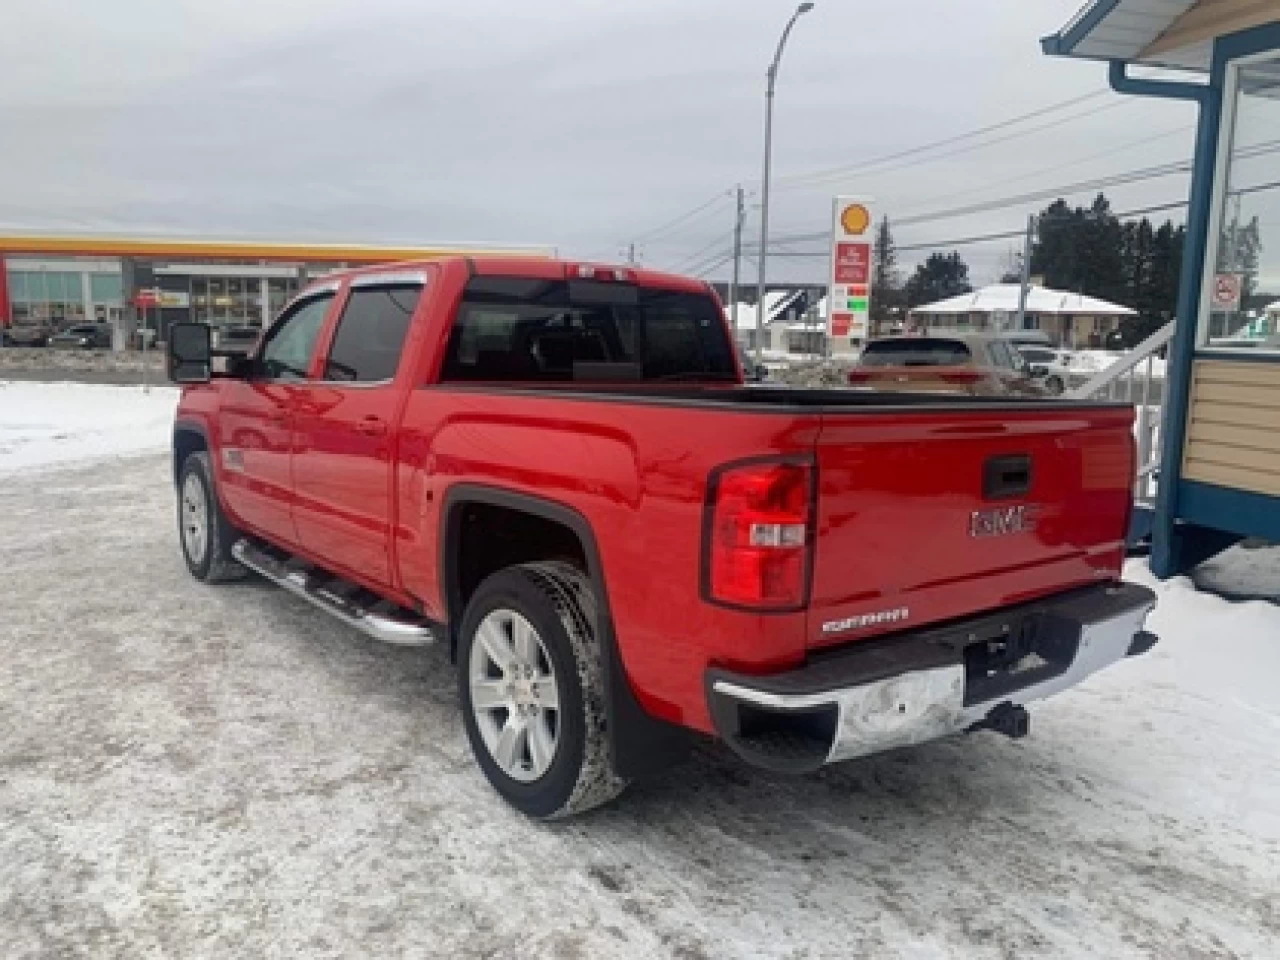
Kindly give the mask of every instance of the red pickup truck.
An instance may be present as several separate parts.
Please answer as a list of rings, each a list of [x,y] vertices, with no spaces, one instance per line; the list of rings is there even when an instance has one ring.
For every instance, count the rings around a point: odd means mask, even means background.
[[[613,798],[627,782],[676,759],[697,734],[717,736],[750,764],[793,772],[966,730],[1026,733],[1025,703],[1051,695],[1156,642],[1143,628],[1154,594],[1120,581],[1134,464],[1131,408],[1115,404],[746,387],[721,306],[706,283],[644,270],[531,259],[456,258],[351,271],[315,282],[286,307],[249,356],[230,356],[217,374],[207,326],[178,324],[169,335],[170,376],[184,385],[173,443],[181,546],[192,575],[211,582],[255,571],[368,634],[395,643],[447,642],[458,672],[461,711],[476,758],[495,789],[535,818],[569,815]]]

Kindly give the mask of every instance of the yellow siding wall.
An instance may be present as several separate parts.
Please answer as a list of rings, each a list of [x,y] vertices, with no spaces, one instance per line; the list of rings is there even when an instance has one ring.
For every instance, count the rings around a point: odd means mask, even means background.
[[[1280,4],[1275,0],[1200,0],[1178,19],[1141,54],[1139,58],[1168,52],[1246,29],[1280,21]]]
[[[1280,363],[1237,361],[1199,360],[1195,362],[1183,470],[1183,478],[1250,492],[1280,496]]]

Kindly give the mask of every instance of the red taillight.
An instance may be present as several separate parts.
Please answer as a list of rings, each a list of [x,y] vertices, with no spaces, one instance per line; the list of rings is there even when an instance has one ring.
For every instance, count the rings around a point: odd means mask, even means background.
[[[772,461],[725,468],[713,475],[708,535],[704,559],[706,593],[713,602],[765,610],[783,610],[801,608],[806,600],[812,549],[811,539],[814,469],[810,463]]]
[[[986,375],[980,370],[952,370],[939,371],[937,375],[939,379],[946,383],[953,384],[974,385],[981,381]]]
[[[848,380],[850,384],[858,384],[870,382],[876,375],[870,371],[854,369],[850,371],[848,375]]]

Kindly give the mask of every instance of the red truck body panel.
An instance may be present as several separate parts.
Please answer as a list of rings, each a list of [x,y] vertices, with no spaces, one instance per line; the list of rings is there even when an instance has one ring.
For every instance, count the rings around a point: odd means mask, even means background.
[[[834,414],[825,419],[818,445],[820,488],[816,563],[808,643],[817,648],[1035,599],[1065,588],[1116,579],[1123,563],[1125,519],[1130,506],[1132,412],[1124,409],[1082,410],[1060,405],[1029,413],[994,412]],[[1031,489],[1012,502],[1031,508],[1031,528],[1009,535],[973,536],[970,527],[972,513],[1002,508],[983,494],[983,463],[1008,454],[1030,457]],[[823,625],[888,613],[883,623],[824,632]]]
[[[330,307],[307,380],[288,383],[223,379],[185,389],[178,416],[208,437],[219,494],[231,522],[442,623],[462,615],[448,606],[443,535],[450,490],[465,484],[494,488],[562,505],[583,519],[596,541],[618,651],[635,698],[651,715],[707,733],[714,729],[703,684],[709,666],[760,675],[799,666],[813,648],[838,645],[1119,577],[1133,465],[1130,409],[1053,404],[1007,409],[1000,404],[885,408],[885,399],[863,400],[862,408],[726,400],[741,384],[702,385],[700,396],[629,385],[627,389],[440,383],[440,370],[457,306],[469,278],[477,274],[562,279],[572,267],[557,261],[510,258],[414,264],[428,275],[394,380],[369,386],[323,382],[327,353],[353,277],[407,267],[376,267],[346,275]],[[728,462],[769,456],[806,458],[817,468],[810,599],[805,610],[782,613],[749,612],[709,602],[701,590],[709,475]],[[1024,498],[1035,527],[989,538],[971,536],[971,515],[1001,505],[983,498],[983,465],[990,457],[1025,454],[1032,464],[1031,488]],[[634,284],[715,296],[700,282],[627,268]],[[907,615],[840,629],[830,626],[901,608]]]

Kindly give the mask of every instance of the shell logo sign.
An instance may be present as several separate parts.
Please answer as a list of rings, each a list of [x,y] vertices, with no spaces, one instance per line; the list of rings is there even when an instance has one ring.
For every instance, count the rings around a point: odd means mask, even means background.
[[[828,306],[828,334],[833,352],[844,352],[854,348],[868,337],[870,330],[870,302],[874,259],[873,240],[875,218],[872,204],[865,199],[852,197],[836,197],[833,204]]]
[[[840,214],[840,224],[846,234],[858,236],[864,234],[870,225],[871,215],[867,207],[859,203],[853,203],[844,207]]]

